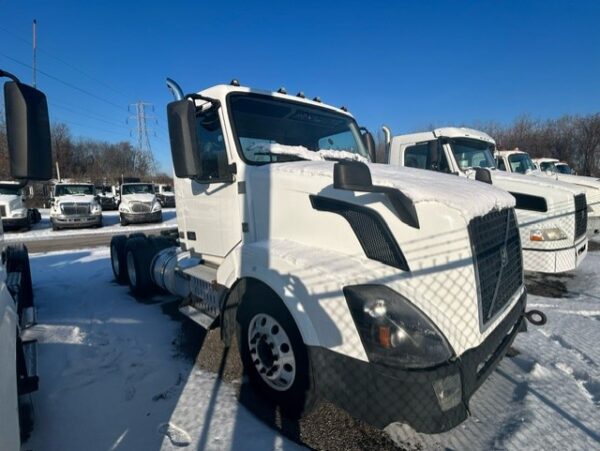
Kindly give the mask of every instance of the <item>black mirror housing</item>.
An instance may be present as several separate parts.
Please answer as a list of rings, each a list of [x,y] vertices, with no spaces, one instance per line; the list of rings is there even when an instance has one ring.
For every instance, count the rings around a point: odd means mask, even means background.
[[[372,179],[369,167],[364,163],[347,160],[338,161],[334,166],[334,172],[333,176],[334,186],[335,189],[350,190],[362,191],[372,187]]]
[[[4,89],[7,135],[10,163],[11,176],[16,179],[49,180],[52,176],[52,157],[50,127],[47,102],[45,94],[30,86],[14,81],[4,83]]]
[[[374,139],[372,134],[365,128],[361,126],[361,136],[364,144],[367,149],[371,162],[376,163],[376,147]]]
[[[172,157],[174,167],[175,175],[181,178],[193,178],[202,176],[202,169],[199,163],[199,148],[196,131],[196,110],[194,102],[186,99],[172,102],[167,105],[167,110],[169,133]]]

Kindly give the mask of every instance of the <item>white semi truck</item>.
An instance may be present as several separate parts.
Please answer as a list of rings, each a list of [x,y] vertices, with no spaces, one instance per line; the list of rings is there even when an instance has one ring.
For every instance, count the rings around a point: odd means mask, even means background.
[[[96,194],[103,211],[114,210],[118,209],[119,200],[118,191],[118,187],[114,185],[96,185],[95,188]]]
[[[19,396],[36,391],[38,384],[38,377],[36,373],[36,342],[27,337],[27,329],[35,323],[33,291],[27,250],[23,245],[11,246],[4,244],[2,225],[0,224],[0,420],[0,450],[19,451],[20,445]],[[10,171],[13,178],[25,184],[27,180],[48,180],[51,176],[51,150],[50,131],[46,99],[43,93],[19,82],[17,78],[10,73],[0,70],[0,77],[7,77],[13,80],[4,84],[4,90],[7,136],[10,164]]]
[[[25,186],[25,182],[9,181],[0,181],[0,216],[4,230],[14,229],[29,230],[33,224],[38,223],[41,219],[41,215],[36,208],[28,208],[25,201],[26,197],[24,190]]]
[[[560,181],[574,185],[585,191],[588,207],[588,219],[587,226],[588,238],[600,237],[600,179],[593,177],[572,175],[570,168],[566,171],[558,159],[550,158],[531,159],[528,153],[517,149],[512,150],[507,150],[497,151],[495,156],[498,169],[506,172],[553,178]]]
[[[119,205],[120,223],[124,226],[134,223],[162,222],[162,207],[156,196],[153,183],[146,183],[136,182],[134,183],[123,183],[120,187],[120,201]]]
[[[353,415],[381,428],[396,420],[408,423],[418,431],[433,433],[451,429],[467,417],[469,400],[502,358],[526,319],[544,322],[542,312],[525,312],[526,295],[523,279],[521,247],[512,196],[492,186],[472,183],[461,178],[369,163],[375,148],[371,134],[361,131],[349,112],[303,96],[244,88],[235,81],[230,85],[219,85],[184,97],[176,83],[167,81],[177,99],[167,107],[177,197],[178,241],[140,235],[114,237],[111,243],[111,262],[116,279],[140,296],[161,289],[183,297],[180,311],[208,329],[218,327],[227,347],[236,336],[241,357],[251,385],[287,415],[300,416],[308,412],[318,399],[327,398]]]
[[[156,196],[163,209],[164,208],[172,208],[176,206],[175,198],[175,194],[171,185],[165,184],[156,184],[155,186]]]
[[[54,231],[66,228],[102,227],[103,223],[102,216],[102,208],[96,194],[94,185],[90,183],[81,183],[59,182],[54,186],[51,206],[50,211],[50,220]]]
[[[523,252],[524,268],[529,271],[548,273],[557,273],[575,270],[588,253],[587,222],[588,209],[585,192],[582,188],[553,180],[529,177],[497,171],[493,155],[496,143],[490,136],[481,131],[460,127],[446,127],[427,132],[392,137],[389,147],[389,163],[396,166],[403,166],[431,170],[473,179],[480,179],[504,190],[514,196]],[[478,196],[472,195],[471,202],[479,202]]]

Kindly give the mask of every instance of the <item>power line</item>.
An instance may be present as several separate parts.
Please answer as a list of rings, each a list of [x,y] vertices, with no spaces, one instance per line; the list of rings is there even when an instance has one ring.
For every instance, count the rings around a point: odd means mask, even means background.
[[[57,77],[39,69],[37,69],[37,72],[66,86],[72,89],[76,90],[96,99],[112,106],[120,110],[126,109],[121,105],[119,105],[109,100],[103,98],[84,89],[63,80]],[[0,53],[0,55],[16,63],[33,70],[32,66],[3,53]]]
[[[102,122],[106,124],[119,127],[123,127],[129,129],[127,125],[123,123],[119,124],[119,123],[95,117],[91,115],[84,112],[77,111],[68,107],[59,105],[54,102],[50,102],[48,104],[54,108],[58,108],[78,115],[79,116],[83,116],[91,119],[97,121]]]

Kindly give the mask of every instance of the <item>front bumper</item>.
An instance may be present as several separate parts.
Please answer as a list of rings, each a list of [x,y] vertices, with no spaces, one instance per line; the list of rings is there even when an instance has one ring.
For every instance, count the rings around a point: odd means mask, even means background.
[[[121,212],[120,215],[129,223],[141,223],[158,222],[162,222],[162,212],[161,210],[149,213],[129,213]]]
[[[384,428],[392,422],[408,423],[416,431],[430,434],[444,432],[460,424],[469,415],[468,404],[471,397],[501,361],[522,327],[526,302],[525,291],[510,312],[482,344],[467,351],[462,355],[434,368],[418,370],[405,370],[358,360],[321,347],[310,347],[309,351],[320,395],[347,411],[353,416],[379,428]],[[462,383],[462,399],[458,405],[446,411],[442,411],[432,384],[453,375],[459,375]]]
[[[62,228],[72,228],[87,227],[98,226],[102,224],[102,215],[100,214],[98,215],[63,215],[51,216],[51,223],[55,226]]]
[[[27,216],[23,217],[16,218],[2,217],[2,225],[5,230],[12,229],[19,229],[27,227],[30,225],[29,220]]]
[[[561,273],[575,270],[586,257],[588,250],[588,242],[586,237],[584,236],[573,246],[566,248],[554,250],[547,250],[523,249],[523,256],[524,270],[528,271],[546,273]]]

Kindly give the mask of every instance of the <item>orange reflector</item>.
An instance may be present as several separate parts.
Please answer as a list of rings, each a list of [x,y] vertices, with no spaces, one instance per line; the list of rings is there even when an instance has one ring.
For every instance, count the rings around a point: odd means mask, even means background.
[[[385,348],[390,348],[392,347],[391,340],[391,336],[390,327],[386,326],[379,326],[379,341],[381,345]]]
[[[530,237],[530,241],[537,241],[539,242],[544,241],[543,237],[539,235],[531,235]]]

